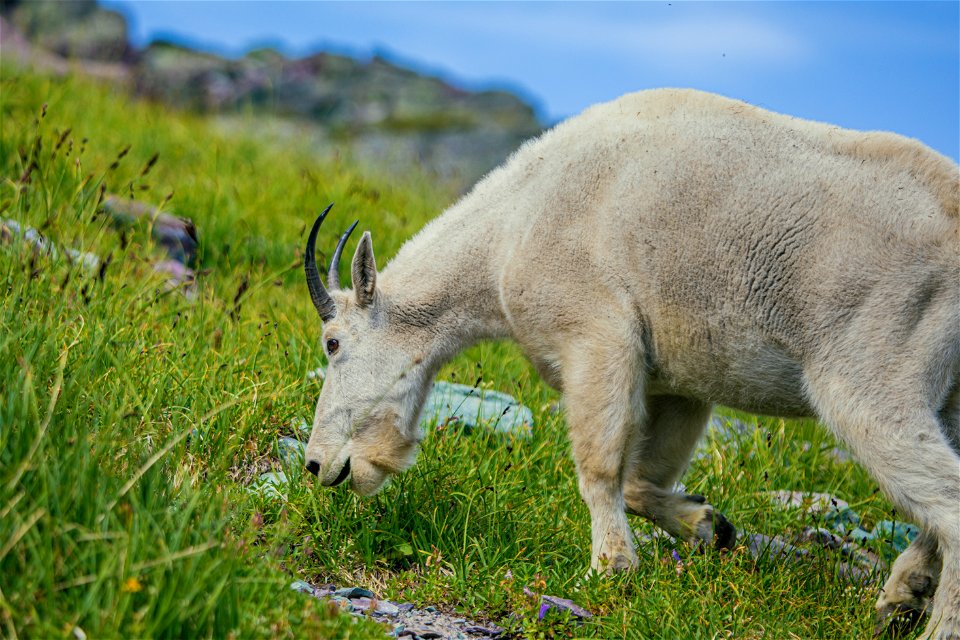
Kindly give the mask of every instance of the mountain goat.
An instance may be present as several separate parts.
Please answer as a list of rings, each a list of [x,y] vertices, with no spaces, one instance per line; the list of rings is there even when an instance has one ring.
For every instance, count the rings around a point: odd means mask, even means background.
[[[413,463],[420,438],[417,418],[439,366],[479,340],[509,337],[519,343],[544,379],[563,393],[580,490],[592,518],[592,569],[632,569],[639,563],[626,513],[644,515],[675,536],[729,547],[736,540],[733,526],[700,497],[671,492],[704,429],[714,402],[765,415],[819,417],[848,446],[895,504],[924,530],[895,564],[876,607],[880,616],[907,609],[930,610],[926,638],[960,638],[960,203],[957,165],[914,140],[887,133],[862,133],[776,114],[734,100],[690,90],[654,90],[631,94],[591,108],[529,142],[405,245],[378,274],[369,231],[361,237],[352,262],[353,290],[341,290],[335,273],[349,231],[340,238],[324,289],[317,271],[313,248],[323,213],[308,235],[305,269],[312,299],[321,317],[329,365],[306,452],[307,468],[329,487],[349,479],[352,489],[366,496]]]

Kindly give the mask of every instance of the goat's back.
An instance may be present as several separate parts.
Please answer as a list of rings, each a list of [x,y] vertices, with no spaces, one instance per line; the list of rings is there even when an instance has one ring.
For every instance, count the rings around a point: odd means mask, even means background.
[[[521,148],[505,166],[489,175],[462,204],[499,212],[495,223],[508,231],[502,235],[503,299],[520,337],[533,351],[553,349],[543,335],[563,335],[603,313],[635,324],[648,341],[646,357],[656,384],[672,390],[765,413],[810,413],[802,392],[804,369],[846,340],[851,327],[863,325],[877,341],[912,335],[924,352],[960,336],[913,335],[921,313],[945,318],[925,331],[950,333],[949,321],[959,324],[958,166],[918,142],[894,134],[857,132],[780,115],[718,96],[687,90],[658,90],[632,94],[588,110]]]

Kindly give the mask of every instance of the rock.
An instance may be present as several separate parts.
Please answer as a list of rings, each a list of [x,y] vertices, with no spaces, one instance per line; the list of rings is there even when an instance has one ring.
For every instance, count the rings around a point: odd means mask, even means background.
[[[194,271],[178,261],[169,259],[155,262],[152,266],[154,272],[167,275],[166,286],[168,290],[180,290],[187,299],[194,300],[196,293],[196,284]]]
[[[102,207],[111,217],[114,224],[120,227],[128,226],[144,221],[150,224],[152,236],[166,251],[170,259],[186,266],[195,265],[198,240],[196,227],[190,219],[172,215],[161,211],[152,205],[110,194],[105,198]]]
[[[87,270],[90,271],[96,270],[100,265],[101,261],[97,255],[87,252],[82,252],[71,248],[67,248],[66,252],[71,261],[80,265]]]
[[[280,458],[288,467],[302,467],[304,464],[306,444],[296,439],[289,437],[282,437],[277,442],[277,447]]]
[[[821,514],[831,511],[838,511],[850,508],[847,502],[830,494],[815,492],[805,492],[781,490],[764,492],[774,503],[791,508],[804,508],[807,513]]]
[[[780,558],[796,561],[804,558],[809,555],[809,551],[800,548],[786,542],[778,536],[772,537],[756,533],[746,533],[741,536],[741,541],[755,558],[766,556],[771,559]]]
[[[380,600],[376,602],[376,607],[373,612],[375,615],[394,616],[398,615],[400,611],[399,607],[395,604],[389,601],[384,600]]]
[[[93,0],[74,0],[68,3],[51,0],[32,0],[16,4],[10,14],[11,22],[27,37],[44,49],[68,59],[78,59],[100,61],[121,61],[130,54],[130,48],[128,43],[126,22],[121,14],[101,7]]]
[[[496,627],[487,627],[474,625],[464,627],[463,631],[468,634],[493,637],[496,637],[503,633],[503,629]]]
[[[434,382],[433,388],[427,399],[422,415],[422,421],[442,425],[455,423],[469,429],[480,427],[490,428],[497,432],[529,437],[534,419],[530,409],[520,404],[512,397],[504,393],[443,381]]]
[[[523,591],[526,596],[533,598],[539,597],[541,604],[539,615],[541,620],[548,610],[552,608],[568,612],[574,617],[579,619],[590,618],[593,614],[570,600],[553,596],[537,594],[525,586]]]
[[[406,630],[412,632],[416,636],[425,640],[437,639],[438,638],[443,638],[443,634],[440,632],[432,629],[420,628],[413,628]]]
[[[364,612],[370,612],[374,607],[373,600],[368,597],[358,597],[356,598],[350,598],[350,605],[353,611]]]
[[[556,608],[562,611],[567,611],[577,618],[589,618],[593,616],[591,612],[581,607],[570,600],[553,596],[543,595],[541,598],[543,602],[553,608]]]
[[[361,598],[374,598],[375,596],[372,591],[358,587],[349,587],[336,590],[334,593],[337,596],[350,599]]]
[[[29,226],[24,228],[15,220],[0,218],[0,244],[11,244],[16,238],[20,238],[36,252],[46,254],[56,259],[59,253],[55,245],[37,230]],[[79,251],[68,247],[63,251],[70,262],[78,264],[88,271],[94,271],[101,265],[100,257],[92,253]]]
[[[292,431],[305,435],[308,439],[312,429],[312,425],[305,419],[298,416],[291,421],[288,426]]]
[[[860,517],[858,513],[847,506],[837,508],[832,508],[818,515],[822,518],[822,522],[825,526],[842,535],[846,535],[859,528],[860,522]]]
[[[249,487],[248,491],[271,497],[284,497],[280,490],[285,488],[289,481],[284,472],[267,472],[260,475],[259,480]]]
[[[314,587],[304,581],[299,580],[294,582],[290,585],[291,589],[303,593],[314,595],[315,591]]]

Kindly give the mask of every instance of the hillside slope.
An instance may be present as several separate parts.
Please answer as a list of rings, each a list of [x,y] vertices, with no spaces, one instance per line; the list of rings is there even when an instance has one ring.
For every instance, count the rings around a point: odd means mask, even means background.
[[[140,51],[129,43],[124,16],[98,6],[94,0],[77,0],[67,3],[51,0],[3,3],[7,48],[11,57],[58,70],[72,67],[126,88],[129,92],[179,108],[226,116],[257,114],[264,119],[253,126],[283,133],[290,125],[309,130],[314,152],[324,157],[351,156],[361,163],[407,177],[415,170],[464,190],[542,128],[531,106],[510,92],[499,90],[468,91],[441,79],[409,70],[377,55],[367,61],[323,51],[300,59],[289,59],[274,50],[253,51],[243,57],[230,59],[165,42],[153,42]],[[21,40],[34,46],[12,46]],[[228,124],[235,128],[237,120],[230,116]]]
[[[748,541],[795,535],[830,522],[843,526],[846,550],[853,535],[897,516],[862,469],[835,452],[837,443],[814,424],[723,414],[682,479],[690,492],[708,496],[737,526],[756,533],[731,553],[717,554],[658,537],[650,523],[636,519],[641,567],[631,575],[585,578],[590,543],[589,516],[581,499],[557,400],[510,344],[481,344],[446,365],[439,377],[511,394],[532,410],[534,428],[528,438],[444,422],[429,425],[418,463],[374,498],[360,499],[345,487],[321,489],[296,459],[284,460],[277,438],[301,439],[323,381],[313,373],[323,362],[319,322],[306,293],[300,259],[306,226],[328,201],[337,203],[317,245],[327,253],[353,218],[372,231],[381,265],[451,198],[427,182],[397,182],[362,172],[348,162],[318,162],[306,138],[283,144],[241,134],[228,135],[206,119],[129,98],[79,77],[30,74],[0,65],[0,218],[38,233],[29,241],[0,224],[0,636],[14,638],[246,637],[372,638],[386,631],[375,622],[339,615],[335,607],[289,589],[293,580],[365,587],[388,599],[432,606],[475,620],[491,620],[522,638],[841,638],[870,636],[877,576],[853,577],[839,550],[764,551]],[[153,267],[161,254],[146,225],[118,234],[101,204],[113,192],[192,219],[198,228],[197,284],[189,297]],[[787,491],[837,494],[856,510],[812,511],[805,497],[778,509],[771,497]],[[568,598],[594,614],[583,621],[541,604],[538,592]],[[256,479],[271,469],[289,480],[274,491],[252,491]],[[891,557],[890,534],[866,543],[877,554]],[[70,262],[67,248],[98,256],[98,262]],[[34,250],[38,236],[57,247],[57,254]]]

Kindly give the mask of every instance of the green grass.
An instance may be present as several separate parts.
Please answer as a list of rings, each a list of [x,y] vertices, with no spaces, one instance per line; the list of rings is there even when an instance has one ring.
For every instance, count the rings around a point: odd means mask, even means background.
[[[799,565],[753,559],[742,550],[721,555],[680,546],[683,565],[679,571],[665,543],[645,543],[635,575],[587,578],[590,518],[580,499],[561,416],[548,410],[555,397],[511,344],[481,344],[446,366],[440,377],[485,384],[514,395],[534,410],[536,427],[530,440],[446,428],[429,434],[417,465],[372,499],[359,499],[344,488],[322,489],[298,468],[286,469],[292,480],[280,499],[253,494],[244,486],[262,470],[283,468],[274,448],[278,435],[297,435],[297,420],[311,415],[320,384],[305,375],[323,362],[318,323],[304,288],[299,261],[305,225],[322,206],[336,200],[335,221],[317,244],[329,249],[337,232],[358,216],[373,232],[381,264],[452,196],[423,182],[394,183],[347,164],[318,161],[311,149],[218,134],[202,119],[122,98],[114,91],[72,78],[54,79],[4,67],[0,76],[0,215],[39,229],[56,244],[113,256],[103,276],[15,244],[0,248],[0,635],[12,638],[68,637],[77,626],[90,637],[379,637],[380,627],[337,615],[324,604],[287,588],[294,579],[364,585],[391,599],[437,605],[508,625],[526,637],[762,638],[866,638],[871,631],[875,588],[853,587],[835,576],[835,559]],[[870,523],[890,516],[890,507],[861,468],[826,455],[836,443],[817,425],[761,418],[758,431],[737,443],[709,441],[709,457],[695,462],[684,479],[690,491],[706,495],[737,525],[768,534],[799,530],[807,522],[801,511],[772,508],[761,492],[775,488],[833,492],[849,501]],[[97,209],[101,191],[131,195],[194,219],[200,231],[200,286],[195,302],[167,290],[149,263],[158,253],[143,230],[121,240]],[[537,621],[537,604],[523,595],[523,587],[570,598],[599,615],[580,627],[554,616]],[[143,175],[154,153],[160,160]]]

